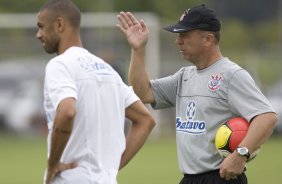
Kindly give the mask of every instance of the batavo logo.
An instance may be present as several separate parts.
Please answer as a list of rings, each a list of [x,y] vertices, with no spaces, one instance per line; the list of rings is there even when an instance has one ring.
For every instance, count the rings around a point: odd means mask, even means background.
[[[85,58],[81,57],[77,59],[77,60],[80,65],[81,69],[86,72],[96,72],[96,74],[109,75],[113,74],[110,72],[112,71],[111,69],[106,63],[94,61],[91,57],[87,57]]]
[[[196,134],[202,134],[206,133],[206,125],[205,121],[197,120],[195,120],[196,112],[196,105],[195,101],[189,101],[187,105],[186,114],[186,120],[182,120],[182,118],[180,117],[176,117],[176,131],[178,132],[182,132],[192,134],[198,135]]]

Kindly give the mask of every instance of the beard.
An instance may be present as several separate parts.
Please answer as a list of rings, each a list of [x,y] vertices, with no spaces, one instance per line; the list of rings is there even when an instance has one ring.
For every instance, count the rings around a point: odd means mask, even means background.
[[[51,54],[58,53],[59,45],[59,40],[56,36],[56,38],[53,37],[53,38],[47,41],[47,39],[44,46],[43,47],[45,51],[49,54]]]
[[[60,40],[59,36],[55,34],[52,32],[47,36],[46,35],[45,39],[43,39],[43,47],[45,51],[49,54],[59,53],[57,52],[59,52],[59,48]]]

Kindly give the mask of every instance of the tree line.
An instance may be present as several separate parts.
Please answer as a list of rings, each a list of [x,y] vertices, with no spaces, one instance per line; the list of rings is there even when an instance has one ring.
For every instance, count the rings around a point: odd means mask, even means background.
[[[282,10],[282,0],[273,0],[269,1],[263,0],[238,0],[234,1],[218,0],[157,0],[73,0],[80,8],[82,12],[105,12],[134,11],[138,11],[153,12],[163,18],[168,19],[174,19],[179,16],[179,14],[189,7],[198,4],[202,4],[204,3],[216,10],[219,15],[226,18],[230,18],[235,17],[249,23],[255,22],[263,20],[268,20],[277,17],[281,7]],[[15,13],[36,12],[40,7],[46,0],[25,0],[21,1],[17,0],[0,0],[0,13]]]

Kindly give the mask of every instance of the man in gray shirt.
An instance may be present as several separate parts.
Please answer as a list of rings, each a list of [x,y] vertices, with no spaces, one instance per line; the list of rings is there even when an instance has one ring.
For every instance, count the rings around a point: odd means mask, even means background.
[[[181,16],[177,24],[164,28],[168,31],[178,34],[176,42],[184,59],[189,61],[195,66],[183,67],[173,75],[164,78],[153,80],[149,80],[145,66],[145,48],[148,38],[148,29],[143,20],[139,21],[129,12],[121,12],[117,17],[119,21],[118,26],[125,35],[132,48],[131,61],[129,71],[129,82],[133,87],[135,91],[144,103],[150,103],[154,109],[158,109],[172,107],[176,106],[176,136],[179,165],[180,169],[184,176],[180,183],[185,184],[226,184],[230,183],[237,184],[246,184],[247,180],[244,170],[245,166],[250,154],[257,150],[271,135],[277,119],[275,112],[248,72],[222,55],[219,47],[221,23],[213,11],[204,5],[199,5],[186,10]],[[243,117],[250,122],[250,126],[247,135],[239,145],[239,147],[225,159],[221,158],[216,148],[214,143],[216,131],[221,124],[232,117]]]

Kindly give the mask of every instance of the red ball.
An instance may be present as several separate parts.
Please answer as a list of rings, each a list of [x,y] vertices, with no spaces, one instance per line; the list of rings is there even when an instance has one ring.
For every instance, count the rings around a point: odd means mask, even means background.
[[[247,133],[249,125],[248,121],[243,118],[239,117],[235,117],[230,119],[225,122],[218,128],[215,139],[215,145],[218,150],[220,155],[225,158],[226,157],[236,149]]]
[[[237,117],[229,120],[224,123],[232,132],[229,139],[229,147],[231,152],[233,152],[235,150],[246,135],[249,127],[249,124],[247,120],[243,118]]]
[[[231,153],[236,150],[236,149],[239,145],[246,135],[250,124],[247,120],[241,117],[236,117],[228,120],[221,125],[218,129],[215,138],[215,145],[217,149],[219,154],[224,158],[225,158]],[[260,148],[259,148],[251,154],[249,161],[256,157],[260,150]]]

